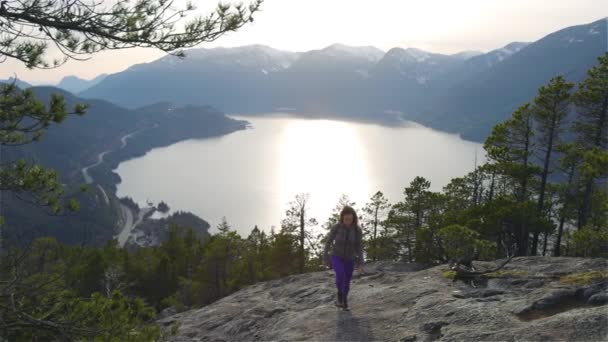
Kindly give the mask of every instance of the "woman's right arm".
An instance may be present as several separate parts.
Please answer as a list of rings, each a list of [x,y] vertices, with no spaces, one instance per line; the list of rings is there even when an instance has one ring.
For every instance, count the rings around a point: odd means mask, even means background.
[[[325,242],[325,244],[323,254],[324,261],[326,264],[329,263],[328,253],[331,246],[335,237],[337,230],[337,225],[333,225],[329,233]]]

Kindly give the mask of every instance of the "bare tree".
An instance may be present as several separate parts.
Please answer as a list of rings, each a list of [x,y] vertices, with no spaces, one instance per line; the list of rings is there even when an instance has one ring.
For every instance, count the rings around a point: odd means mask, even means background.
[[[316,226],[317,222],[315,218],[309,218],[308,215],[309,194],[297,194],[295,200],[289,203],[289,207],[286,212],[286,216],[282,222],[282,229],[289,233],[297,233],[299,243],[298,247],[299,260],[299,272],[304,272],[306,259],[305,250],[305,244],[306,240],[312,238],[306,228],[309,227]],[[312,244],[310,245],[314,246],[316,245]]]

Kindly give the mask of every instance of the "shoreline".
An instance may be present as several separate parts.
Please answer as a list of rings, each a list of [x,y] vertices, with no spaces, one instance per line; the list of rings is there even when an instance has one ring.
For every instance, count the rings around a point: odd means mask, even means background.
[[[111,202],[118,203],[117,214],[118,219],[112,233],[112,239],[117,239],[120,247],[124,247],[130,240],[136,228],[149,218],[150,214],[156,211],[156,207],[143,207],[136,211],[124,204],[117,195],[117,187],[121,182],[121,177],[115,172],[119,164],[129,160],[141,157],[153,149],[165,147],[177,143],[193,139],[204,139],[222,136],[242,130],[251,129],[251,125],[248,121],[235,119],[223,114],[225,118],[229,120],[229,124],[214,132],[201,134],[184,134],[180,136],[169,136],[161,140],[141,141],[134,141],[139,136],[151,133],[153,138],[158,136],[153,134],[161,125],[156,121],[147,127],[141,128],[123,135],[119,138],[121,146],[98,153],[96,161],[81,168],[79,174],[86,184],[96,186],[100,191],[106,205],[110,205]],[[132,146],[132,142],[135,142],[136,146]]]

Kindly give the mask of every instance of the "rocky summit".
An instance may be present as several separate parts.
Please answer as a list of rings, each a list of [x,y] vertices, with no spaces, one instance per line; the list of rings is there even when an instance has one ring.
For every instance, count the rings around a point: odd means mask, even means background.
[[[363,271],[354,273],[349,296],[350,311],[344,311],[334,306],[335,292],[334,275],[332,270],[295,275],[251,285],[203,308],[186,311],[159,319],[161,326],[173,330],[172,341],[477,341],[608,341],[608,259],[533,257],[520,257],[513,259],[500,270],[469,281],[453,280],[453,273],[444,265],[427,268],[421,265],[392,262],[376,262],[367,264]],[[475,262],[474,266],[479,270],[493,268],[498,262]]]

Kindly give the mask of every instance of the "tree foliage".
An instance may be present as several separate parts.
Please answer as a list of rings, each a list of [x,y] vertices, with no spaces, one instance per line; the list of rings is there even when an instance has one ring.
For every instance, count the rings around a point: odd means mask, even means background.
[[[200,16],[184,23],[183,18],[194,12],[196,8],[191,2],[179,9],[173,0],[122,0],[112,3],[99,1],[35,0],[4,0],[0,6],[0,56],[21,61],[29,68],[47,68],[56,67],[71,59],[81,60],[92,54],[105,50],[139,47],[152,47],[180,56],[184,55],[183,49],[215,40],[227,32],[235,31],[247,23],[253,21],[253,14],[259,10],[262,0],[256,0],[248,5],[239,4],[235,5],[219,4],[214,12],[206,16]],[[51,61],[47,57],[49,44],[55,46],[64,57]]]

